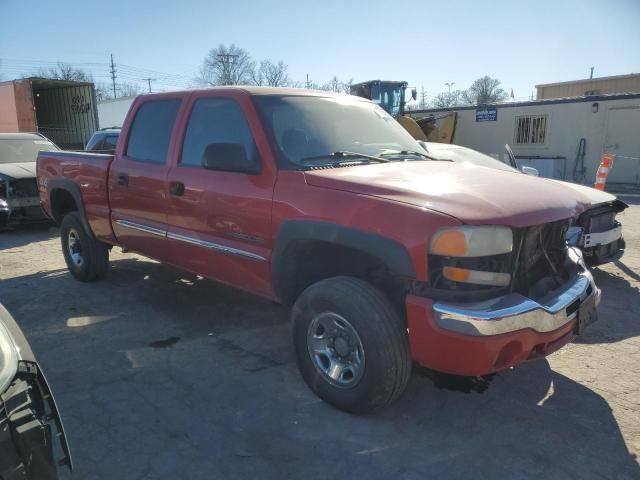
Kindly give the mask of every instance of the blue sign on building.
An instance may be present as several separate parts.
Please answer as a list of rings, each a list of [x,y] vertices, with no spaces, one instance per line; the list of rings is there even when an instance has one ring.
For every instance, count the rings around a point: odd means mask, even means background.
[[[476,110],[476,122],[497,121],[497,108],[484,108]]]

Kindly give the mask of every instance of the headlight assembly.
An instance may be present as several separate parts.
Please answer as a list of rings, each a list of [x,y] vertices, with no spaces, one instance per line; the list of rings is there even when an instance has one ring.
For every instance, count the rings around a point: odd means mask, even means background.
[[[442,277],[452,282],[488,286],[506,287],[511,283],[511,275],[501,268],[494,270],[497,262],[485,260],[500,258],[504,258],[505,254],[510,254],[513,248],[513,233],[509,227],[497,226],[461,226],[441,229],[434,234],[429,245],[429,253],[439,259],[435,263]]]
[[[16,375],[18,364],[19,356],[13,341],[8,331],[2,322],[0,322],[0,393],[4,392]]]
[[[513,247],[513,236],[512,231],[509,227],[493,226],[462,226],[458,227],[445,228],[436,232],[432,238],[430,244],[430,253],[443,256],[464,257],[475,257],[497,255],[511,252]]]

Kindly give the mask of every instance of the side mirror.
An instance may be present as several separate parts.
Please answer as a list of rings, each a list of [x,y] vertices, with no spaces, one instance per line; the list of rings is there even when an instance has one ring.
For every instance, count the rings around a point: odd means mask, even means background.
[[[411,90],[411,97],[413,101],[414,99],[414,102],[417,98],[417,91],[415,88]]]
[[[535,177],[539,176],[539,172],[536,168],[527,166],[522,166],[521,169],[522,173],[523,173],[526,175],[537,176]]]
[[[203,153],[202,160],[202,167],[209,170],[252,173],[259,173],[261,167],[255,161],[248,159],[244,145],[232,143],[215,143],[207,145]]]
[[[509,161],[509,163],[512,167],[518,169],[515,155],[509,145],[510,144],[505,144],[505,150],[507,154]]]
[[[421,140],[417,140],[417,142],[425,151],[425,152],[429,153],[429,151],[428,146],[426,142]]]

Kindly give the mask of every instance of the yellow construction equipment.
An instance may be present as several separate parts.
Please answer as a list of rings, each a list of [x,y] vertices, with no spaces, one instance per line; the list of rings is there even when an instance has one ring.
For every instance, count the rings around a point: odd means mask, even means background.
[[[431,115],[423,118],[415,117],[408,115],[405,108],[406,104],[405,96],[409,83],[402,81],[390,81],[372,80],[351,85],[349,93],[368,99],[377,104],[391,115],[417,140],[444,143],[452,143],[455,133],[457,117],[456,112],[451,111],[438,116]],[[410,89],[411,96],[414,101],[417,93],[415,89]],[[439,127],[436,123],[437,120],[441,120]]]

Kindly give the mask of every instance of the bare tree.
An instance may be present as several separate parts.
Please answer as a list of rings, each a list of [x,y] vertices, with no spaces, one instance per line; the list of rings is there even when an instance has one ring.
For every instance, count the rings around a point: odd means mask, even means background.
[[[253,71],[251,75],[252,84],[259,85],[280,87],[288,85],[290,82],[288,74],[288,66],[281,60],[276,63],[270,60],[262,60],[259,64]]]
[[[507,98],[507,94],[505,90],[500,87],[501,82],[498,80],[488,76],[484,76],[474,81],[467,91],[464,92],[464,100],[468,103],[474,105],[478,105],[497,102]]]
[[[96,97],[96,102],[102,102],[109,99],[113,98],[112,87],[103,82],[99,82],[94,85],[95,89]]]
[[[321,90],[324,90],[334,92],[342,92],[341,83],[337,76],[334,75],[329,82],[325,84],[320,87]]]
[[[254,62],[248,52],[232,44],[228,46],[221,44],[217,47],[210,50],[204,60],[199,75],[195,80],[202,85],[234,85],[251,83],[252,77],[254,70]]]
[[[344,93],[349,94],[350,94],[351,86],[353,83],[353,78],[350,78],[348,81],[344,82],[341,83],[341,88]]]
[[[85,82],[92,82],[93,80],[90,74],[81,69],[73,67],[73,65],[62,62],[57,62],[56,66],[45,69],[41,69],[36,72],[35,76],[52,79]]]
[[[288,70],[288,66],[281,60],[276,63],[274,63],[269,60],[265,60],[261,62],[260,67],[264,72],[266,85],[271,86],[285,86],[289,83]]]
[[[119,86],[120,97],[127,97],[136,96],[141,94],[145,91],[143,87],[136,83],[120,83]]]
[[[457,106],[461,104],[465,93],[459,90],[455,90],[451,92],[442,92],[436,95],[431,103],[434,108],[449,108]]]

